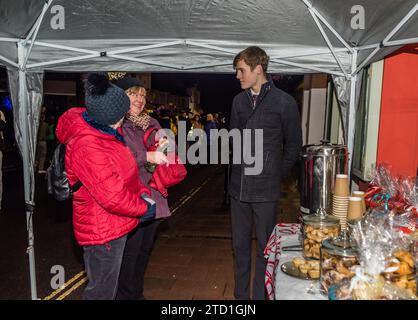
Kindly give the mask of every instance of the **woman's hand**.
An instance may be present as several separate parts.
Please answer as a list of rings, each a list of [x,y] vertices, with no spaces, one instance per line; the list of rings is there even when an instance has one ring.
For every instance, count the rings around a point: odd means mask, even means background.
[[[163,137],[159,139],[158,143],[159,147],[164,148],[166,144],[167,146],[168,142],[168,139],[165,137]]]
[[[146,153],[147,161],[151,163],[159,164],[168,163],[168,160],[166,156],[163,152],[158,151],[154,151],[152,152],[148,152]]]

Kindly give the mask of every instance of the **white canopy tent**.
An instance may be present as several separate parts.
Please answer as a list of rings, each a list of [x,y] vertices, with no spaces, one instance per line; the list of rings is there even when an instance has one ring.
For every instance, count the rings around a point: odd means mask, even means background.
[[[0,0],[0,61],[8,70],[10,92],[13,101],[16,138],[23,159],[24,169],[25,192],[32,299],[37,299],[32,218],[34,207],[34,174],[33,169],[36,139],[43,93],[43,71],[70,71],[75,72],[98,71],[161,72],[205,72],[232,73],[232,58],[241,50],[250,45],[257,45],[265,49],[270,57],[269,73],[304,73],[321,72],[331,74],[335,83],[345,129],[345,135],[350,154],[353,150],[356,102],[359,73],[362,68],[392,52],[404,44],[418,42],[417,0],[249,0],[142,0],[138,1],[118,0],[98,1],[76,0],[18,0],[12,1]]]

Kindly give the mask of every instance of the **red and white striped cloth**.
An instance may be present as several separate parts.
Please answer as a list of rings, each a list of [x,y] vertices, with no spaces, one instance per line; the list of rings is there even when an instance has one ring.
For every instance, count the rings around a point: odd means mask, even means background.
[[[274,282],[276,274],[277,267],[279,264],[281,253],[281,239],[282,235],[292,235],[298,233],[300,229],[300,223],[278,223],[274,229],[270,237],[266,247],[264,251],[265,258],[268,259],[266,271],[265,276],[265,284],[269,301],[270,300],[275,300],[275,286]]]

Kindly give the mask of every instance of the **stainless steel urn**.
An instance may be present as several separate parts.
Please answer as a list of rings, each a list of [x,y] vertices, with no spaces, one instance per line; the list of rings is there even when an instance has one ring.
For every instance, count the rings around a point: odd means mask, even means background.
[[[302,147],[301,158],[300,192],[301,198],[301,213],[306,214],[314,213],[320,208],[326,209],[326,213],[330,214],[332,206],[332,195],[336,174],[347,174],[348,152],[346,145],[331,144],[327,141],[320,141],[323,143],[316,145],[306,145]]]

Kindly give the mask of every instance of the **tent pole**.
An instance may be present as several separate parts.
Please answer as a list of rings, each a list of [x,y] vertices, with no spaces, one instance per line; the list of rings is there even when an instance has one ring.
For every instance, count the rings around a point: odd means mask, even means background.
[[[111,54],[116,54],[125,53],[142,51],[152,49],[166,47],[182,44],[184,44],[184,40],[178,40],[174,41],[165,43],[160,43],[151,45],[141,46],[131,48],[123,49],[113,51],[109,51],[106,53]]]
[[[323,49],[325,50],[317,50],[316,52],[308,51],[294,55],[290,55],[288,54],[286,55],[270,56],[271,59],[278,59],[293,58],[309,56],[322,55],[328,54],[331,52],[327,49]],[[334,49],[335,52],[350,53],[348,50],[342,48],[340,49],[336,48],[338,49]]]
[[[64,63],[90,59],[98,57],[100,57],[100,53],[96,53],[98,54],[91,54],[77,57],[61,59],[47,62],[36,63],[27,65],[26,68],[27,69],[36,68],[36,67],[52,65]]]
[[[226,66],[231,66],[231,62],[227,62],[223,63],[219,62],[221,63],[207,64],[199,65],[187,67],[185,67],[181,70],[191,70],[205,68],[211,67]]]
[[[44,16],[46,12],[53,0],[49,0],[48,3],[45,3],[43,10],[38,19],[36,24],[35,25],[35,30],[32,39],[29,49],[25,55],[25,59],[23,64],[22,66],[23,70],[25,68],[30,55],[34,44],[34,41],[36,38],[43,20]],[[29,36],[23,41],[23,45],[24,47],[32,34],[34,29],[32,27],[32,29]]]
[[[44,16],[46,12],[53,0],[49,0],[49,3],[45,3],[43,8],[35,23],[32,27],[29,33],[23,42],[23,46],[26,46],[28,41],[32,36],[35,31],[37,32],[39,29],[39,27],[42,22]]]
[[[310,65],[304,64],[295,63],[288,61],[280,59],[271,59],[270,62],[292,66],[299,67],[303,69],[305,69],[315,71],[322,73],[334,74],[335,75],[340,76],[344,76],[344,74],[340,72],[333,71],[325,69],[318,68]]]
[[[418,43],[418,37],[414,38],[410,38],[401,40],[397,40],[391,41],[386,42],[385,46],[394,46],[410,44]]]
[[[360,65],[355,71],[355,75],[356,74],[370,61],[372,57],[376,55],[379,50],[381,49],[380,46],[378,47],[376,47],[372,53],[366,58],[363,61]]]
[[[357,50],[354,50],[352,57],[352,62],[350,80],[350,101],[348,111],[348,115],[347,120],[348,118],[347,142],[347,147],[349,154],[348,153],[349,158],[348,163],[348,176],[350,177],[351,173],[354,145],[355,123],[356,117],[355,119],[356,109],[356,94],[357,74],[355,73],[357,66]]]
[[[386,45],[386,44],[403,26],[418,10],[418,2],[408,13],[398,24],[384,39],[382,42],[385,47]]]
[[[12,65],[17,68],[20,66],[13,61],[1,55],[0,56],[0,60],[2,60],[11,65]]]
[[[60,49],[77,52],[89,54],[93,54],[100,53],[100,51],[95,51],[86,49],[82,49],[74,47],[71,47],[63,45],[55,44],[39,41],[34,41],[38,47],[39,46],[48,47],[53,48]],[[27,42],[32,43],[32,39]]]
[[[18,73],[19,73],[18,94],[19,103],[21,110],[22,118],[22,158],[23,162],[24,184],[25,205],[28,236],[28,242],[27,253],[29,257],[30,283],[32,300],[37,300],[36,272],[35,261],[34,244],[33,221],[33,214],[34,204],[31,198],[31,193],[30,188],[31,180],[34,181],[33,173],[30,169],[29,152],[28,119],[28,106],[27,95],[26,72],[23,68],[23,62],[25,59],[25,49],[21,41],[18,44],[18,59],[20,67]]]
[[[111,54],[107,54],[108,57],[115,58],[117,59],[130,61],[137,62],[149,65],[152,65],[164,67],[177,70],[182,70],[182,67],[175,66],[162,63],[155,62],[148,60],[140,58],[136,58],[122,55]]]
[[[310,11],[311,9],[315,16],[319,18],[325,25],[337,38],[351,53],[353,53],[353,49],[340,35],[328,22],[317,10],[318,9],[314,8],[310,2],[306,0],[301,0],[307,7]]]
[[[188,45],[199,47],[216,50],[221,52],[228,53],[235,56],[238,52],[238,51],[227,49],[217,46],[206,44],[200,43],[193,41],[189,40],[185,40],[185,44]]]
[[[327,45],[335,59],[341,70],[344,74],[344,75],[348,80],[348,76],[347,73],[343,67],[341,62],[336,53],[329,39],[324,30],[317,17],[313,11],[313,9],[308,7],[308,9],[321,34],[325,41]]]
[[[205,48],[211,49],[222,52],[232,54],[230,55],[235,55],[239,52],[230,49],[226,49],[218,46],[200,43],[196,42],[192,40],[185,40],[187,45]],[[307,50],[308,51],[298,54],[294,55],[272,56],[269,58],[274,59],[291,58],[307,56],[323,54],[329,54],[329,50],[324,50],[321,52],[314,52]],[[345,49],[334,49],[335,52],[347,52],[347,50]],[[350,52],[353,50],[349,50]]]
[[[8,38],[0,37],[0,42],[16,42],[16,43],[20,41],[20,39],[14,38]]]
[[[355,71],[355,73],[358,73],[364,65],[365,65],[370,61],[372,57],[376,55],[379,50],[384,47],[391,43],[389,40],[402,28],[415,13],[418,9],[418,4],[416,4],[408,13],[396,26],[383,40],[381,44],[379,44],[369,56],[365,59],[363,61],[360,65]],[[392,41],[401,44],[402,42],[414,40],[418,40],[418,38],[413,38],[409,39],[402,40],[396,41]]]

